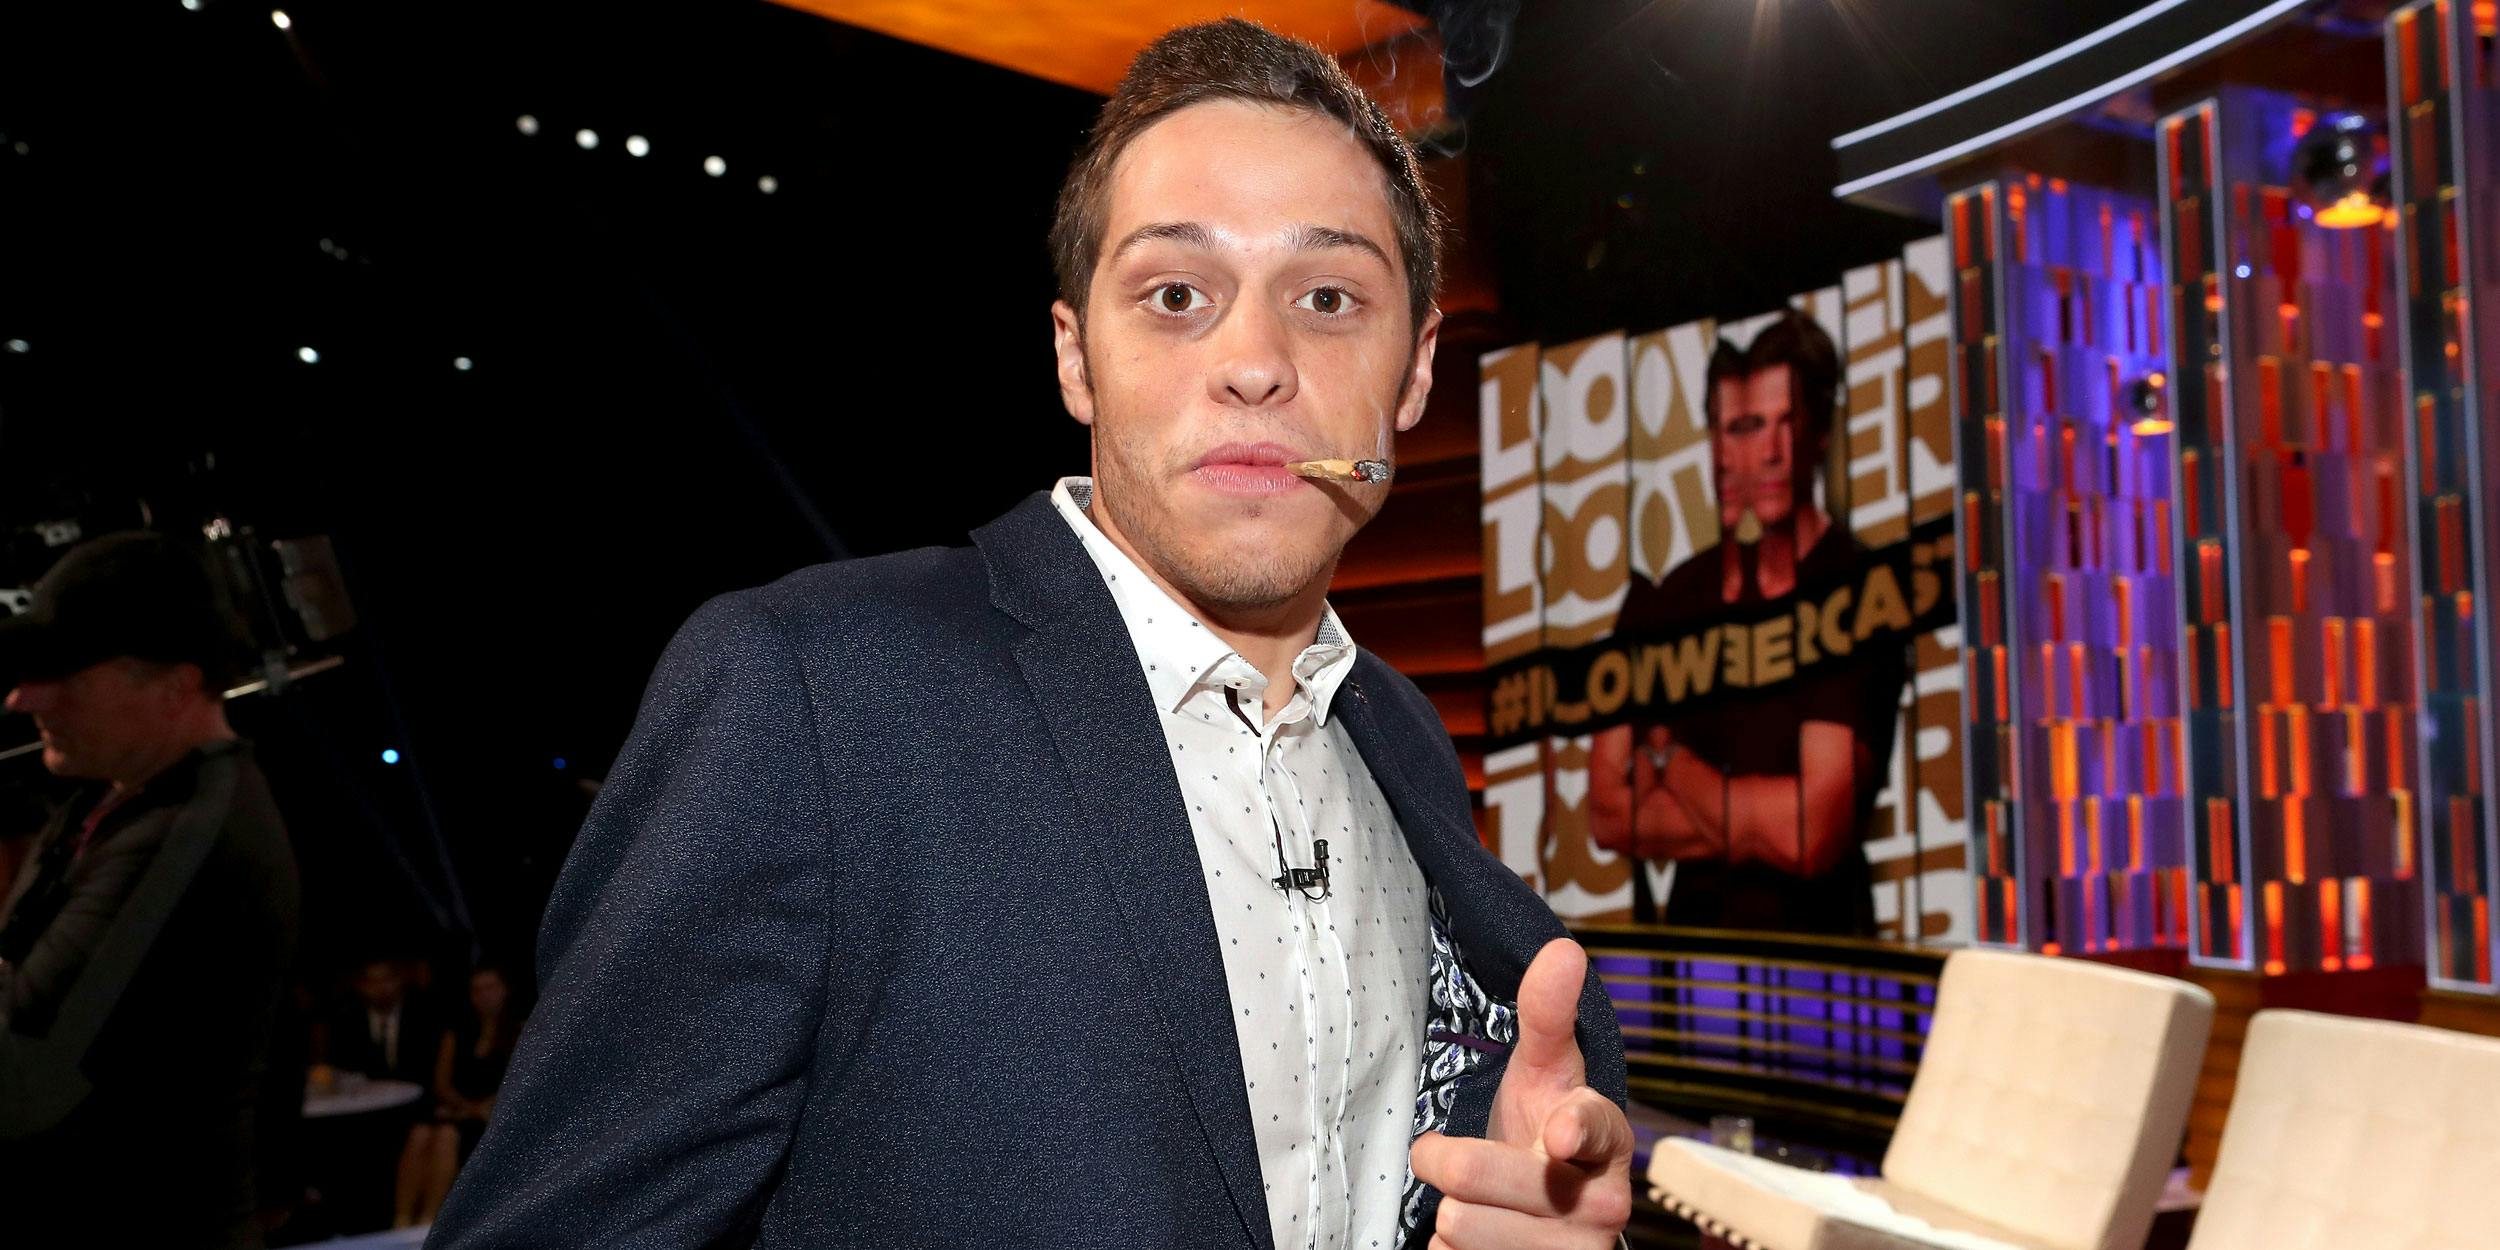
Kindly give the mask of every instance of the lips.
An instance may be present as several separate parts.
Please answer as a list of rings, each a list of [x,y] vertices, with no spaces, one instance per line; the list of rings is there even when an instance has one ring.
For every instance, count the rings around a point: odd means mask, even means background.
[[[1199,484],[1222,494],[1251,497],[1269,497],[1310,488],[1308,483],[1282,466],[1305,457],[1295,450],[1274,442],[1250,444],[1234,443],[1221,445],[1203,454],[1189,476]]]
[[[1196,468],[1229,465],[1256,466],[1281,466],[1302,458],[1291,449],[1272,442],[1254,444],[1228,443],[1209,450],[1197,461]]]

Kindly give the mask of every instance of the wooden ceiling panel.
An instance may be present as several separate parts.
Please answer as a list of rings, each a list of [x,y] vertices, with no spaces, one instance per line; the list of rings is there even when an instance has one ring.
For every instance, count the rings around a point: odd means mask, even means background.
[[[1378,0],[776,0],[794,8],[1100,94],[1109,95],[1135,55],[1158,36],[1177,27],[1227,16],[1242,16],[1282,33],[1301,37],[1340,55],[1417,31],[1428,24],[1419,14]]]

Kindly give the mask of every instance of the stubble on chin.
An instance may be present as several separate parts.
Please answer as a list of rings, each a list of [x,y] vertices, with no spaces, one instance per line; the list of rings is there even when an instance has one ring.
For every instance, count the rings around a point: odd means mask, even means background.
[[[1170,486],[1184,471],[1176,468],[1156,477],[1125,447],[1108,443],[1099,450],[1095,498],[1144,563],[1192,604],[1222,614],[1263,612],[1292,600],[1325,572],[1326,556],[1297,548],[1279,548],[1227,542],[1216,535],[1194,530],[1163,502]],[[1244,500],[1242,516],[1254,521],[1266,512],[1266,504]]]

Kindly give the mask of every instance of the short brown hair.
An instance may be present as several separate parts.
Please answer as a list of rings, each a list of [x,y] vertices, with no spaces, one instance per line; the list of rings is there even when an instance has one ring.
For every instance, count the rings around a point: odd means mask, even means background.
[[[1141,52],[1099,114],[1061,187],[1049,240],[1062,296],[1083,316],[1092,274],[1101,252],[1112,165],[1127,146],[1157,120],[1194,104],[1217,100],[1237,100],[1314,113],[1338,121],[1371,152],[1386,174],[1414,329],[1419,332],[1437,287],[1441,219],[1422,182],[1414,152],[1377,104],[1358,87],[1330,55],[1308,42],[1280,35],[1240,18],[1225,19],[1170,31]]]
[[[1717,382],[1742,378],[1782,365],[1792,368],[1792,415],[1797,416],[1808,445],[1821,445],[1832,431],[1840,383],[1838,353],[1828,333],[1804,311],[1791,306],[1758,332],[1747,346],[1740,349],[1724,338],[1719,341],[1705,374],[1705,415],[1715,424],[1717,417]]]

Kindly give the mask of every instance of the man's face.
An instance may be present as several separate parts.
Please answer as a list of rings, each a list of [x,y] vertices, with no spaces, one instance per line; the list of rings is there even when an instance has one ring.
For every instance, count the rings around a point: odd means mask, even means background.
[[[376,962],[363,968],[356,979],[354,987],[359,999],[371,1009],[385,1011],[398,1004],[404,993],[404,984],[396,967],[386,962]]]
[[[1385,173],[1344,127],[1310,114],[1224,100],[1191,106],[1160,120],[1129,143],[1112,170],[1102,242],[1083,323],[1064,301],[1053,308],[1062,396],[1071,414],[1092,427],[1096,520],[1185,598],[1217,610],[1257,610],[1282,604],[1327,576],[1344,544],[1382,505],[1386,484],[1313,483],[1284,471],[1286,461],[1385,456],[1393,429],[1409,429],[1423,412],[1439,313],[1414,334]]]
[[[1722,379],[1716,386],[1717,418],[1711,430],[1722,527],[1732,533],[1748,507],[1764,526],[1774,526],[1791,519],[1798,489],[1799,441],[1797,420],[1792,408],[1793,368],[1777,364],[1739,378]]]
[[[56,776],[87,780],[116,780],[140,775],[157,763],[186,699],[198,689],[198,670],[188,665],[168,665],[121,657],[102,662],[57,679],[25,681],[10,690],[5,701],[9,711],[31,715],[41,738],[43,765]]]

